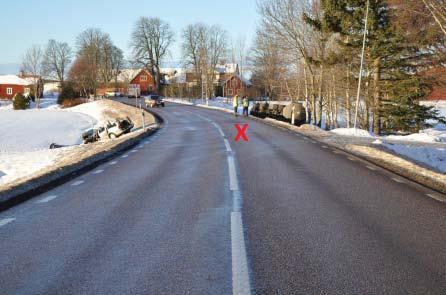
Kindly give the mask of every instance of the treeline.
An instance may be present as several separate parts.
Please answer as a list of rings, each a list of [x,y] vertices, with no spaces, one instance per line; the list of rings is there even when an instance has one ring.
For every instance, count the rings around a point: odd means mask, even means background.
[[[127,67],[144,68],[151,73],[155,81],[155,91],[159,91],[161,86],[162,74],[160,70],[162,64],[170,55],[170,50],[175,40],[174,32],[168,23],[156,17],[140,17],[136,22],[130,36],[130,43],[131,55],[125,60],[122,50],[113,43],[110,35],[96,28],[89,28],[79,34],[76,39],[75,49],[71,48],[67,43],[50,40],[45,48],[34,46],[28,50],[24,57],[22,67],[24,71],[32,75],[49,77],[59,81],[63,87],[61,99],[77,96],[87,97],[96,95],[96,91],[99,87],[118,86],[117,78],[122,69]],[[232,57],[232,61],[243,65],[246,59],[244,37],[229,45],[228,33],[219,26],[196,23],[187,26],[181,33],[183,67],[191,69],[194,73],[197,84],[194,90],[200,89],[197,95],[201,96],[201,87],[208,97],[213,97],[216,91],[213,87],[215,78],[214,72],[219,62],[226,61]]]
[[[292,99],[304,100],[308,106],[307,122],[321,126],[325,125],[327,129],[339,127],[341,118],[345,118],[347,127],[357,126],[375,132],[376,134],[394,132],[412,132],[427,127],[430,119],[438,119],[436,112],[430,108],[421,106],[418,102],[429,94],[432,88],[437,82],[429,73],[431,69],[444,68],[446,32],[431,12],[436,5],[430,6],[434,1],[422,0],[315,0],[311,1],[291,0],[260,0],[258,4],[258,10],[261,17],[261,24],[257,31],[252,53],[253,71],[253,82],[262,89],[265,95],[275,98],[286,96]],[[365,44],[363,69],[360,75],[361,59],[363,45]],[[367,15],[367,30],[365,35],[365,19]]]

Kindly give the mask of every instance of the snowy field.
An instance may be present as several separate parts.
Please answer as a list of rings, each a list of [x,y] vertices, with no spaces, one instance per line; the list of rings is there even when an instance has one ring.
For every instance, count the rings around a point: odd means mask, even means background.
[[[82,143],[81,135],[85,130],[115,117],[117,111],[110,106],[108,101],[97,101],[81,105],[68,109],[60,109],[55,102],[55,98],[50,98],[46,100],[42,99],[41,110],[34,109],[15,111],[8,105],[3,104],[0,108],[0,185],[4,184],[34,173],[39,170],[52,165],[64,152]],[[68,146],[64,148],[49,150],[51,143]]]

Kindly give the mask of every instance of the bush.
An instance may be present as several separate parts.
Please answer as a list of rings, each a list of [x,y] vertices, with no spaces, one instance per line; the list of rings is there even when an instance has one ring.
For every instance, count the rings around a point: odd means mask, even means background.
[[[24,110],[28,108],[29,108],[30,102],[29,98],[25,97],[24,95],[20,93],[16,93],[13,98],[13,106],[14,110]]]
[[[65,105],[65,101],[68,100],[72,100],[78,97],[78,96],[72,84],[73,83],[64,83],[64,84],[62,87],[60,94],[58,98],[58,104]]]
[[[62,102],[62,107],[64,108],[68,108],[76,106],[87,102],[88,100],[84,98],[78,98],[74,99],[67,99]]]

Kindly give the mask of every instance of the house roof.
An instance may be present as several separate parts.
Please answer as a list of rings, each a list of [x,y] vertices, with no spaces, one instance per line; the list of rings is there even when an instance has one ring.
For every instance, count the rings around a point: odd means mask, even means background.
[[[234,77],[235,77],[241,80],[242,82],[243,83],[248,86],[252,86],[252,85],[251,81],[250,81],[242,76],[237,74],[233,74],[235,75],[230,75],[232,76],[228,78],[225,82],[225,84],[229,81]]]
[[[117,80],[118,82],[127,83],[131,82],[143,69],[139,69],[125,69],[121,70],[117,77]]]
[[[0,75],[0,84],[7,85],[20,85],[25,86],[32,85],[34,82],[34,78],[24,78],[26,79],[21,78],[16,75]]]
[[[225,64],[217,64],[216,67],[216,71],[221,74],[227,73],[228,74],[237,74],[238,70],[238,64],[234,63],[227,63]]]

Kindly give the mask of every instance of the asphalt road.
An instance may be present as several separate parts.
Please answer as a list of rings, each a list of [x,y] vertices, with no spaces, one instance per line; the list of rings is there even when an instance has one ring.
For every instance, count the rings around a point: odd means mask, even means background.
[[[290,132],[240,117],[236,118],[222,112],[170,104],[156,111],[167,121],[160,134],[143,141],[140,145],[94,170],[31,200],[0,213],[0,294],[232,294],[235,290],[250,291],[254,294],[446,294],[446,205],[427,196],[431,191],[400,178],[379,168]],[[248,142],[234,142],[236,123],[249,123]]]

